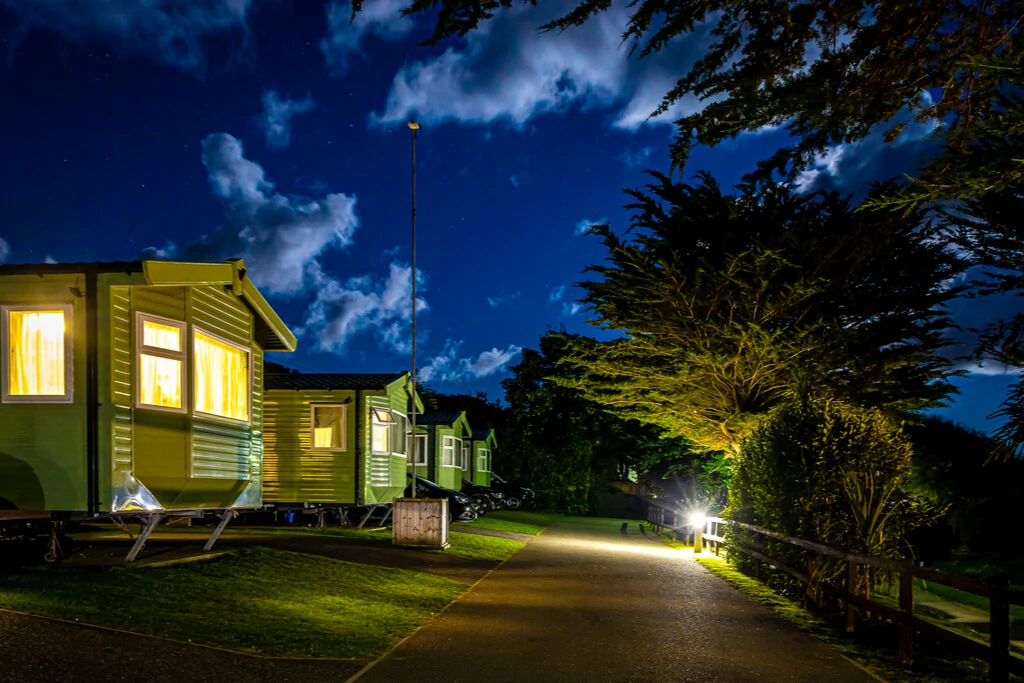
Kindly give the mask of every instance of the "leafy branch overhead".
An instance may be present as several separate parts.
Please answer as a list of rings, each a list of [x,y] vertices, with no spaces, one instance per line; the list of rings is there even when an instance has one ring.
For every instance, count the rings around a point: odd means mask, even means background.
[[[937,238],[946,227],[937,214],[913,210],[909,215],[860,213],[836,192],[802,196],[776,184],[744,184],[736,196],[726,195],[710,176],[702,175],[697,185],[677,184],[664,175],[653,174],[656,181],[644,191],[632,190],[633,228],[625,238],[605,226],[593,229],[607,247],[609,265],[591,267],[600,278],[580,284],[597,323],[624,336],[608,343],[577,337],[569,338],[557,381],[616,412],[687,439],[700,449],[733,451],[769,411],[806,383],[864,405],[903,410],[937,405],[950,391],[951,364],[939,353],[948,342],[941,332],[951,325],[943,305],[961,292],[948,284],[968,265]]]
[[[664,113],[687,97],[702,102],[703,110],[678,118],[673,165],[684,167],[695,144],[711,145],[769,126],[786,126],[794,141],[765,162],[765,168],[790,173],[808,165],[829,146],[863,139],[874,126],[887,125],[887,140],[895,139],[906,124],[893,122],[898,112],[911,111],[914,120],[943,126],[952,154],[969,153],[973,139],[985,134],[985,123],[999,106],[1008,73],[992,66],[989,61],[1016,57],[1022,18],[1021,4],[1010,0],[971,2],[940,0],[909,2],[902,0],[790,0],[768,3],[745,0],[640,0],[630,4],[630,16],[623,27],[622,40],[641,59],[709,28],[711,41],[701,59],[680,73],[656,113]],[[435,28],[427,44],[466,34],[514,5],[543,6],[540,0],[414,0],[403,13],[436,12]],[[567,31],[612,8],[610,0],[585,0],[540,30]]]

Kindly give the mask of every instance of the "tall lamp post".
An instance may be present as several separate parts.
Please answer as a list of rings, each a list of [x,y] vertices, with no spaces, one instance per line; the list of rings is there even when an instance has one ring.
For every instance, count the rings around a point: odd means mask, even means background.
[[[417,498],[417,463],[416,450],[418,442],[416,431],[416,403],[417,381],[416,352],[416,315],[417,303],[416,299],[417,283],[416,254],[416,143],[419,124],[411,120],[408,125],[412,132],[411,161],[411,286],[411,381],[413,390],[411,420],[411,429],[412,435],[410,453],[413,474],[412,478],[411,497]]]

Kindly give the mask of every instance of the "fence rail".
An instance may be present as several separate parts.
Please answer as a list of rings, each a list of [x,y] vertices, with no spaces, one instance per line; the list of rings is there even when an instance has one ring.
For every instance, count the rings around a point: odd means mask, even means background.
[[[721,533],[722,526],[732,526],[753,532],[754,548],[730,541],[727,549],[744,554],[755,560],[755,576],[760,580],[762,564],[768,564],[806,584],[812,579],[807,573],[789,566],[765,553],[765,538],[771,538],[822,555],[845,561],[847,569],[844,589],[823,585],[822,590],[845,603],[847,632],[854,632],[857,610],[884,616],[899,625],[898,660],[905,665],[912,664],[915,632],[926,634],[946,644],[960,648],[990,663],[990,682],[1006,683],[1011,673],[1024,676],[1024,660],[1010,653],[1010,605],[1024,605],[1024,591],[1009,587],[1008,582],[985,582],[967,577],[918,566],[910,563],[845,551],[818,543],[786,535],[758,526],[710,516],[701,529],[693,529],[695,549],[703,550],[706,546],[718,555],[726,540]],[[988,643],[978,641],[915,616],[913,608],[913,585],[915,577],[989,598],[990,635]],[[895,573],[898,577],[898,609],[858,594],[860,567],[872,567]],[[688,526],[673,524],[673,531]]]

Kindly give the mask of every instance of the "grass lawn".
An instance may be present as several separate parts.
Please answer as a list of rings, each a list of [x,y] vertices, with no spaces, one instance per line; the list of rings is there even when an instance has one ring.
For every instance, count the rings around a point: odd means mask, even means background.
[[[494,517],[495,513],[491,513],[486,516],[478,518],[472,522],[458,522],[452,529],[456,529],[461,526],[469,527],[488,530],[536,535],[541,533],[547,526],[535,524],[508,518]]]
[[[527,511],[518,511],[500,510],[488,514],[484,519],[500,520],[543,527],[547,527],[565,519],[565,515],[556,513],[547,513]]]
[[[304,656],[369,659],[377,657],[468,588],[465,584],[429,574],[345,562],[304,554],[253,547],[240,549],[213,561],[164,567],[90,569],[38,568],[0,576],[0,607],[188,641],[277,656]]]
[[[951,573],[963,575],[983,581],[990,580],[996,577],[1008,577],[1015,587],[1024,587],[1024,560],[1005,561],[993,556],[974,556],[960,558],[935,564],[934,568]],[[989,609],[989,600],[981,596],[932,582],[928,582],[922,588],[942,598],[980,609],[987,613]],[[1024,606],[1010,605],[1011,622],[1024,622]]]
[[[830,622],[812,614],[762,583],[736,570],[723,559],[712,557],[700,557],[696,561],[718,576],[774,612],[785,621],[823,641],[838,651],[892,683],[936,683],[950,681],[962,681],[966,683],[981,683],[988,680],[988,667],[984,662],[965,656],[959,651],[950,649],[919,637],[915,640],[915,662],[912,668],[901,667],[896,662],[897,628],[890,624],[881,625],[858,622],[857,631],[853,636],[846,634],[839,622]]]
[[[323,528],[296,526],[285,527],[239,526],[227,528],[221,538],[225,539],[235,536],[268,536],[289,535],[314,536],[350,540],[357,543],[378,546],[392,546],[391,530],[361,530],[349,528],[328,527]],[[469,559],[499,562],[506,560],[524,547],[525,543],[520,541],[452,531],[449,536],[450,547],[443,551],[431,551]],[[212,529],[205,527],[158,527],[151,538],[158,541],[161,535],[190,534],[208,535]],[[103,530],[74,533],[72,537],[82,541],[126,537],[118,529],[111,527]],[[410,549],[406,552],[424,552]]]

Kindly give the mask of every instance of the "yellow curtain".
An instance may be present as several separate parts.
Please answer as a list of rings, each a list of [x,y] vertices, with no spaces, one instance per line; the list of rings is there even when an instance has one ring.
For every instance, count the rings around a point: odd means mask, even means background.
[[[250,386],[249,381],[248,352],[225,343],[197,331],[194,338],[194,348],[195,402],[197,411],[240,420],[248,420]]]
[[[182,408],[182,361],[178,360],[141,354],[140,359],[140,403],[149,405],[173,408]]]
[[[375,453],[390,453],[390,430],[388,424],[381,424],[374,421],[371,435],[372,451]]]
[[[65,312],[59,311],[8,311],[9,365],[9,394],[13,396],[61,396],[65,394]]]
[[[147,320],[143,320],[143,344],[150,347],[163,349],[173,351],[181,351],[181,332],[180,328]]]
[[[313,432],[315,448],[330,448],[339,449],[344,448],[342,436],[344,409],[340,407],[314,407],[313,414]]]

